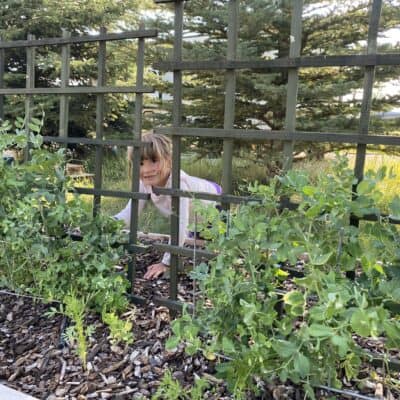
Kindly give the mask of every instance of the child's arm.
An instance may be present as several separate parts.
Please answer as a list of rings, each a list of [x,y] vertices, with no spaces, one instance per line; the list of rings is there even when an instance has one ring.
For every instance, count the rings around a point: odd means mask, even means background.
[[[180,198],[180,209],[179,232],[179,246],[183,246],[184,243],[187,236],[189,220],[189,211],[190,199],[186,198]],[[163,256],[162,261],[159,263],[150,265],[147,270],[144,276],[145,279],[154,279],[163,274],[167,270],[170,265],[170,260],[171,256],[169,252],[165,252]]]
[[[123,220],[127,229],[131,228],[130,227],[131,208],[131,204],[132,202],[130,199],[125,207],[125,208],[115,215],[113,217],[117,219],[118,220]],[[138,205],[138,215],[140,215],[143,209],[145,204],[145,200],[139,200]],[[139,192],[144,193],[145,193],[144,187],[142,183],[140,181]]]

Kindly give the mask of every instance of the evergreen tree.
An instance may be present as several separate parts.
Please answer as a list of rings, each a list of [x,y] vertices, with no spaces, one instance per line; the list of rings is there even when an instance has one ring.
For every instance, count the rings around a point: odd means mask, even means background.
[[[83,1],[65,0],[61,2],[54,0],[3,0],[0,5],[0,35],[3,41],[26,40],[28,34],[33,34],[37,39],[61,37],[63,28],[71,32],[71,36],[97,34],[100,27],[105,27],[111,32],[123,30],[138,29],[142,10],[152,7],[152,0],[87,0]],[[136,41],[116,41],[107,43],[107,85],[133,85],[136,73]],[[71,67],[70,82],[75,85],[89,86],[96,85],[97,68],[98,42],[71,45]],[[84,136],[95,129],[96,95],[72,95],[70,101],[69,135],[74,136]],[[35,87],[54,87],[59,85],[61,66],[60,47],[56,46],[36,47],[35,66]],[[132,134],[132,96],[112,94],[106,96],[106,108],[105,127],[127,131]],[[17,48],[5,50],[5,87],[25,87],[26,49]],[[59,96],[34,96],[34,102],[37,112],[45,111],[44,134],[58,134]],[[15,115],[24,115],[24,96],[5,96],[5,118],[15,118]]]
[[[323,68],[304,68],[300,70],[296,129],[300,130],[349,132],[358,130],[361,102],[360,92],[363,84],[364,69],[357,67],[327,67]],[[301,56],[351,54],[365,54],[368,31],[370,0],[361,0],[350,2],[343,0],[320,1],[316,0],[305,0],[304,5]],[[291,9],[291,0],[242,0],[240,4],[240,27],[237,58],[241,60],[256,60],[280,58],[289,56]],[[239,128],[254,128],[268,126],[272,129],[282,129],[284,125],[287,77],[287,70],[275,71],[271,73],[240,71],[237,75],[237,86],[235,126]],[[217,60],[225,57],[228,19],[227,1],[193,0],[185,3],[185,31],[198,35],[198,39],[185,41],[184,60]],[[224,93],[224,71],[185,73],[184,112],[188,126],[223,127]],[[393,27],[399,27],[400,19],[399,0],[384,1],[380,24],[380,36]],[[398,77],[398,67],[377,67],[374,92],[382,85]],[[373,112],[387,110],[399,104],[399,95],[387,93],[384,97],[373,97]],[[399,120],[389,123],[373,117],[371,127],[374,132],[385,133],[400,129]],[[251,146],[255,158],[262,160],[271,145],[263,146]],[[333,145],[306,145],[308,149],[315,150],[314,154],[333,149]],[[202,140],[199,144],[205,154],[216,148],[212,141]],[[398,52],[398,44],[379,45],[379,52]]]

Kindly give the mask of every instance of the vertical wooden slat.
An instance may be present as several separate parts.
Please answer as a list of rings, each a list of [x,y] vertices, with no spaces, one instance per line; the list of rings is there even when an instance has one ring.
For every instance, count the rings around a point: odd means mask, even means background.
[[[361,108],[359,130],[359,134],[367,135],[369,130],[370,114],[372,99],[372,94],[375,71],[375,66],[367,66],[365,69],[363,89],[363,96]],[[374,0],[371,7],[370,15],[367,50],[367,54],[376,54],[377,50],[377,38],[379,26],[379,22],[382,8],[382,0]],[[366,151],[367,146],[364,144],[358,144],[357,147],[355,167],[354,171],[355,175],[359,181],[363,179]]]
[[[236,60],[239,23],[239,0],[230,0],[228,6],[228,17],[227,60],[232,61]],[[234,69],[226,70],[225,77],[225,94],[224,117],[224,129],[230,129],[234,127],[235,113],[236,73]],[[226,139],[223,143],[223,165],[222,182],[223,192],[226,194],[232,194],[232,171],[233,151],[234,143],[233,139]],[[229,209],[229,202],[222,205],[224,209]]]
[[[34,88],[35,84],[35,47],[28,47],[26,50],[26,88]],[[25,129],[28,139],[30,134],[29,124],[31,120],[33,113],[33,100],[32,96],[27,95],[25,101]],[[29,160],[29,151],[30,147],[29,142],[28,145],[25,149],[24,154],[24,160],[27,161]],[[29,34],[27,40],[34,40],[36,36]]]
[[[288,70],[288,81],[286,103],[285,126],[285,131],[291,132],[295,131],[296,119],[297,93],[298,93],[298,68],[294,68]],[[300,56],[301,50],[302,20],[303,0],[292,0],[292,12],[291,25],[290,42],[289,57],[296,57]],[[287,171],[291,168],[293,160],[293,150],[294,146],[293,141],[285,141],[283,149],[283,170]]]
[[[4,80],[5,62],[5,51],[4,49],[0,49],[0,88],[4,88]],[[0,95],[0,120],[4,120],[4,95]],[[0,38],[0,43],[2,39],[3,38]]]
[[[184,0],[176,0],[175,5],[174,34],[174,50],[173,57],[174,61],[178,62],[182,60],[183,23],[183,16]],[[175,70],[173,73],[173,88],[174,92],[173,103],[173,127],[177,127],[181,126],[182,114],[182,72]],[[180,175],[181,163],[180,159],[181,151],[181,141],[179,136],[172,135],[172,188],[176,189],[180,189]],[[179,196],[172,196],[171,203],[172,211],[170,221],[171,225],[170,229],[172,245],[179,245],[179,226],[180,200]],[[171,300],[177,300],[178,273],[179,256],[172,254],[170,268],[170,289],[169,294]]]
[[[106,63],[106,41],[99,41],[98,58],[98,73],[97,86],[100,87],[105,86],[106,80],[106,71],[105,67]],[[97,94],[96,103],[96,139],[103,139],[104,108],[105,107],[104,100],[104,94]],[[103,151],[103,146],[96,146],[95,166],[94,189],[101,189],[102,183],[102,173]],[[93,215],[96,216],[100,209],[101,200],[101,196],[97,195],[94,195],[93,204]],[[100,30],[100,34],[106,34],[106,28],[102,27]]]
[[[69,103],[69,99],[67,95],[60,95],[60,106],[59,129],[59,137],[68,137],[68,123]],[[62,45],[61,52],[61,87],[65,88],[69,85],[70,69],[70,44]],[[63,29],[62,37],[67,38],[71,37],[71,33]]]
[[[135,97],[135,119],[133,136],[134,140],[139,140],[141,139],[143,107],[143,93],[137,93]],[[132,179],[132,192],[139,192],[141,151],[140,147],[136,146],[133,148]],[[142,87],[144,80],[144,66],[145,42],[143,38],[138,39],[137,63],[136,84],[137,87]],[[129,244],[136,244],[137,240],[138,222],[138,199],[131,199],[130,231],[129,240]],[[133,293],[134,283],[136,272],[136,255],[134,255],[128,265],[128,278],[131,284],[131,293]],[[142,25],[139,29],[145,29]]]
[[[367,66],[365,68],[363,88],[363,96],[361,108],[359,130],[359,134],[367,135],[369,130],[370,112],[372,100],[372,93],[375,71],[375,66]],[[371,7],[370,12],[369,29],[368,33],[367,54],[375,54],[377,50],[377,39],[380,17],[382,6],[382,0],[374,0]],[[356,157],[354,173],[359,183],[363,178],[367,145],[363,144],[357,144]],[[356,218],[350,218],[350,225],[358,227],[360,221]],[[355,271],[347,271],[346,276],[350,279],[355,280]],[[356,199],[356,193],[357,183],[353,187],[353,199]]]

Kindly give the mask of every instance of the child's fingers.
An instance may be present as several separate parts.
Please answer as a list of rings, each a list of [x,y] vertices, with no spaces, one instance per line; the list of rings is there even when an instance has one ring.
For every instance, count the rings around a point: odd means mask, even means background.
[[[154,264],[148,267],[147,271],[144,276],[145,279],[154,279],[158,277],[164,273],[166,269],[165,265],[161,263],[157,264]]]

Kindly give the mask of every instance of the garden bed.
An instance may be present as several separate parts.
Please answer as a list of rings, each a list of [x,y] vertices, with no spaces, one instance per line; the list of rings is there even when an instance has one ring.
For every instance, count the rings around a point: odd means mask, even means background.
[[[52,305],[32,298],[5,291],[0,291],[0,382],[39,399],[55,400],[112,399],[151,399],[157,390],[166,370],[170,370],[174,378],[180,382],[184,388],[192,385],[196,377],[202,377],[210,382],[210,387],[203,396],[204,399],[231,399],[224,384],[214,377],[215,372],[214,363],[201,355],[189,356],[184,353],[183,347],[170,351],[165,350],[165,341],[171,334],[169,312],[167,308],[156,306],[151,302],[143,307],[132,308],[123,316],[133,322],[134,342],[130,346],[110,345],[108,338],[108,330],[97,315],[90,314],[85,322],[94,326],[94,333],[91,337],[87,356],[88,366],[87,371],[83,370],[81,361],[76,355],[74,350],[63,340],[64,321],[62,315],[46,316]],[[166,278],[148,282],[142,278],[145,266],[160,259],[161,254],[154,250],[139,257],[137,278],[134,290],[137,295],[150,299],[154,296],[167,298],[169,286]],[[301,398],[301,391],[294,386],[286,385],[267,385],[261,382],[262,394],[258,399],[290,399]],[[193,297],[192,280],[184,276],[178,290],[180,300],[192,301]],[[363,393],[367,396],[392,395],[382,384],[369,382],[364,386]],[[344,382],[344,389],[354,390],[354,383]],[[328,392],[321,391],[316,395],[321,399],[328,398]],[[345,395],[336,394],[337,398],[351,398]],[[249,399],[257,398],[249,395]]]

